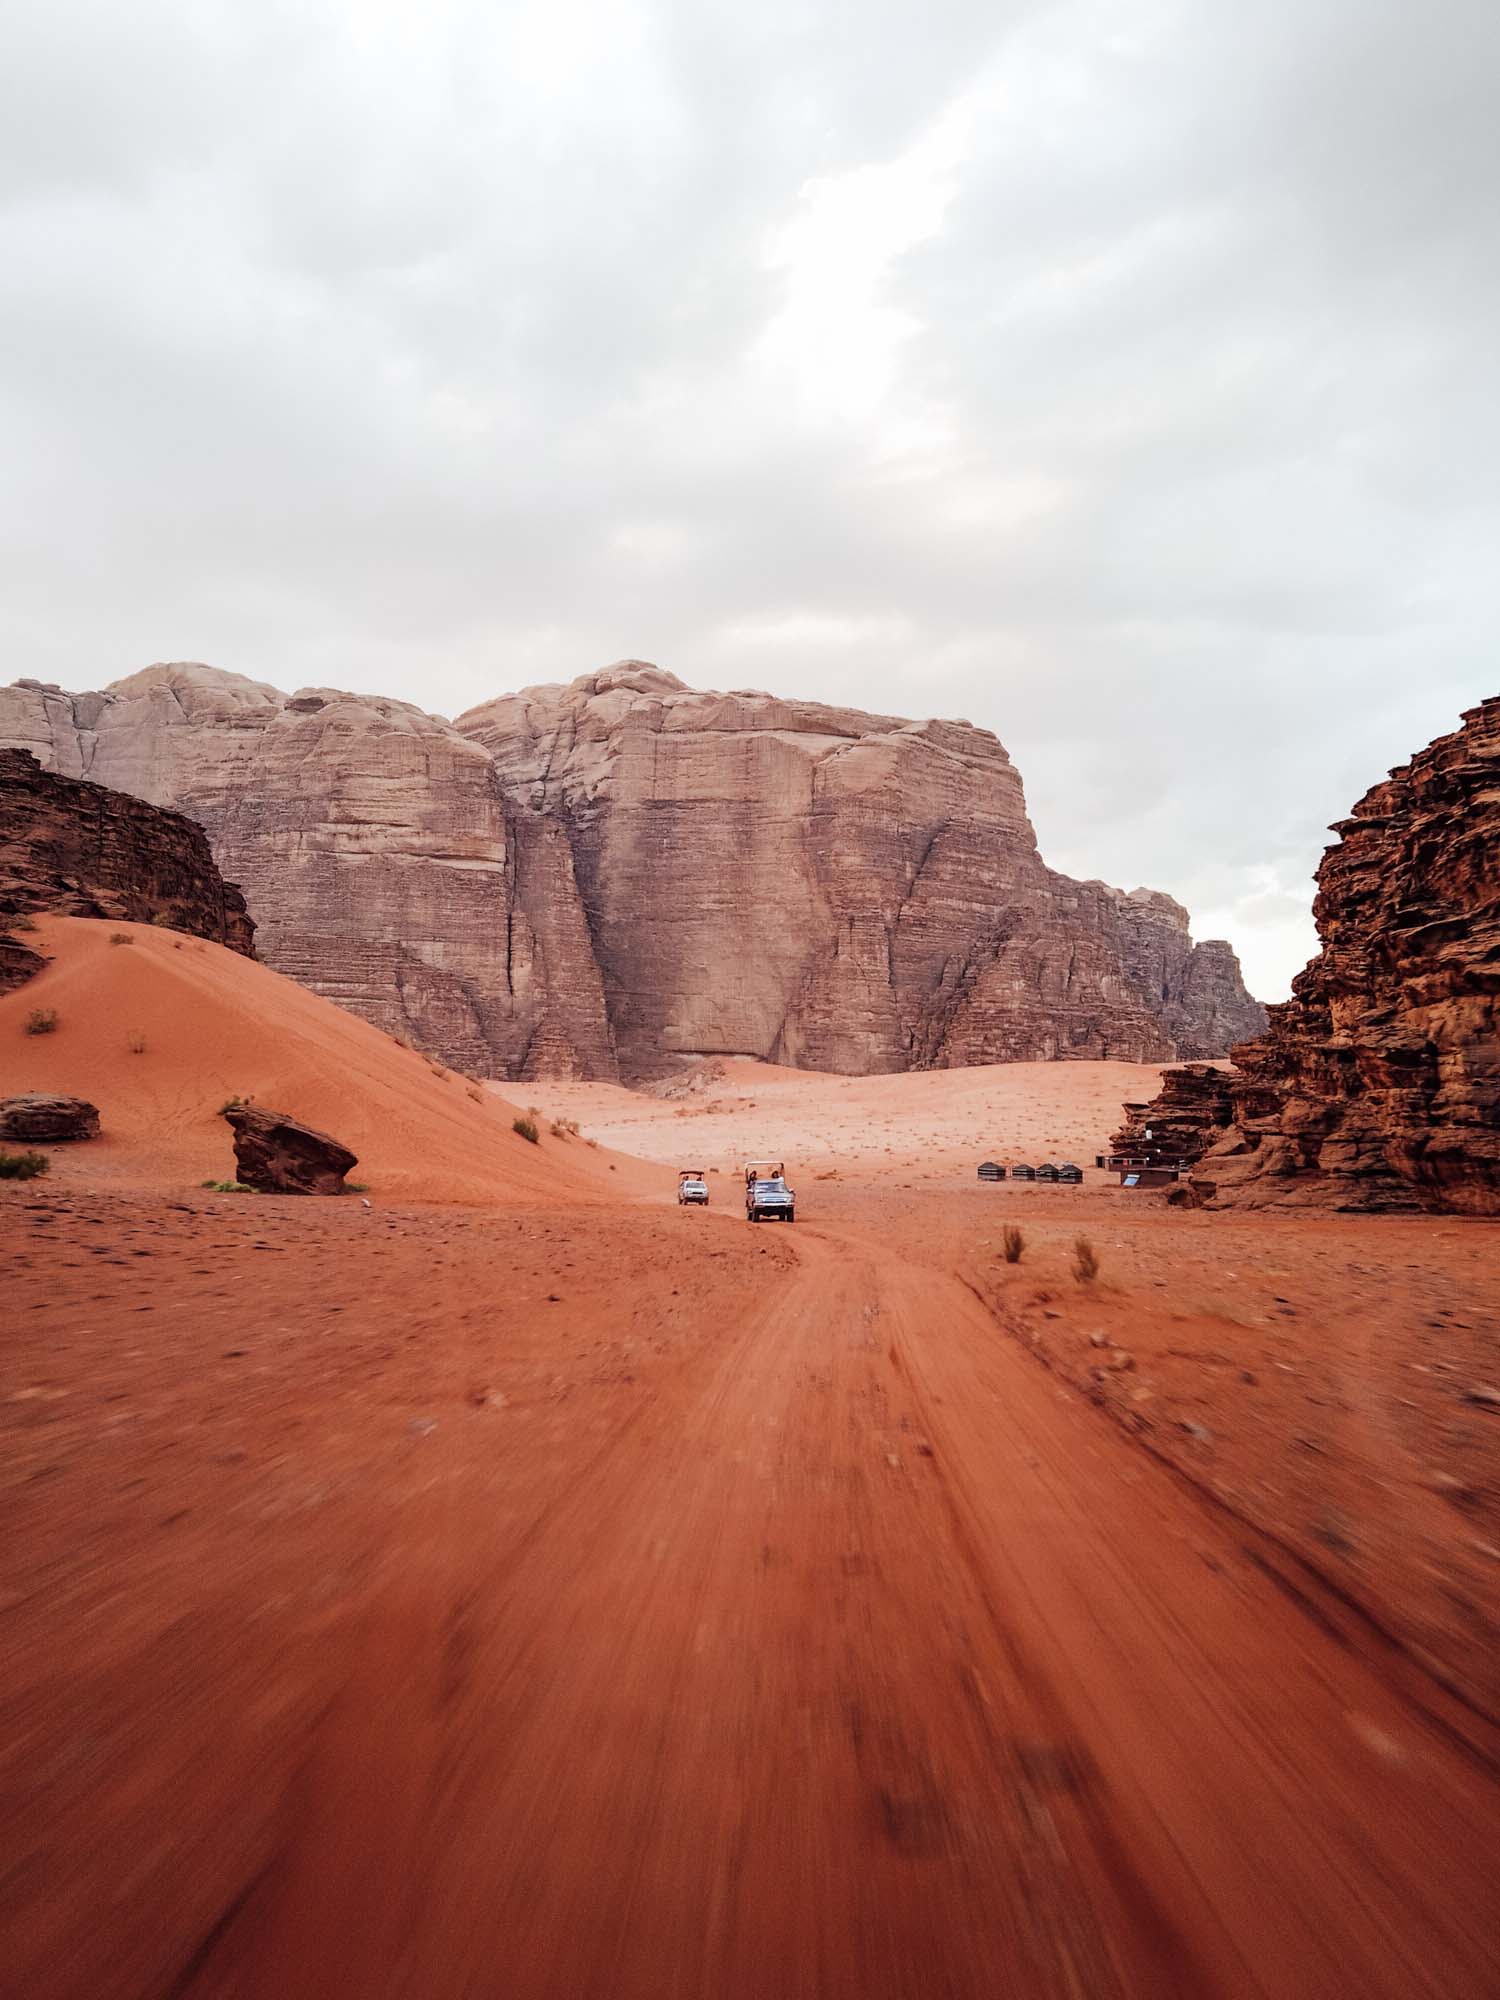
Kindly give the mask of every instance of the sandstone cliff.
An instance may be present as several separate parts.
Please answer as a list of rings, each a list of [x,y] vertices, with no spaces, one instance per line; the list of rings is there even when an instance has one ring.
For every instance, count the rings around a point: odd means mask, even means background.
[[[1186,912],[1168,897],[1060,877],[1039,858],[1018,775],[997,738],[965,723],[907,721],[756,694],[698,694],[661,670],[632,661],[562,686],[529,689],[482,705],[451,725],[402,703],[309,689],[289,698],[262,684],[195,666],[154,667],[98,695],[68,696],[27,682],[0,694],[0,740],[31,742],[49,761],[181,806],[205,824],[223,864],[246,885],[269,963],[449,1059],[496,1073],[647,1077],[702,1054],[745,1053],[803,1066],[864,1072],[1060,1055],[1155,1060],[1214,1054],[1265,1023],[1226,945],[1193,945]]]
[[[864,1072],[1066,1056],[1151,1060],[1215,1052],[1265,1018],[1245,993],[1228,946],[1192,946],[1186,911],[1168,897],[1072,881],[1047,869],[1038,854],[1018,773],[995,736],[962,722],[914,722],[753,693],[701,694],[646,663],[629,662],[562,687],[531,688],[472,709],[455,726],[488,749],[507,794],[566,829],[593,933],[622,1065],[629,1075],[649,1073],[667,1058],[741,1051],[804,1067]]]
[[[407,703],[309,688],[289,697],[270,686],[195,664],[152,667],[98,694],[73,696],[25,682],[0,693],[0,741],[29,743],[51,766],[181,808],[204,825],[222,867],[242,884],[260,925],[259,954],[276,969],[447,1060],[491,1074],[615,1075],[601,988],[565,841],[557,829],[507,811],[483,748]]]
[[[1294,999],[1272,1008],[1266,1034],[1236,1049],[1235,1128],[1201,1161],[1194,1185],[1217,1205],[1265,1206],[1307,1203],[1349,1208],[1423,1207],[1500,1213],[1500,697],[1466,713],[1461,729],[1438,740],[1371,790],[1334,830],[1342,838],[1324,854],[1314,910],[1323,950],[1294,982]]]
[[[156,808],[122,791],[44,771],[35,756],[20,748],[0,748],[0,920],[43,912],[118,920],[157,921],[253,956],[253,926],[238,888],[222,879],[201,827],[179,813]],[[10,938],[0,956],[0,986],[18,983],[40,963],[26,945]]]

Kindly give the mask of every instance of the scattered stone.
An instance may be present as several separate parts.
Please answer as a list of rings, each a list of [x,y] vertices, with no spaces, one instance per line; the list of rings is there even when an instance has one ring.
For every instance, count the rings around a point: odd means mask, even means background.
[[[1475,1385],[1464,1391],[1464,1401],[1481,1407],[1500,1410],[1500,1388],[1486,1385]]]

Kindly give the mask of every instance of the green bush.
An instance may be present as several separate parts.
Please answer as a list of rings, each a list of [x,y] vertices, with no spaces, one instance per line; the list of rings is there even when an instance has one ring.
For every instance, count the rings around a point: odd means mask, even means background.
[[[29,1180],[42,1176],[50,1171],[51,1162],[48,1156],[34,1149],[21,1153],[12,1153],[0,1150],[0,1180]]]
[[[539,1129],[534,1119],[528,1116],[518,1116],[513,1121],[512,1130],[533,1145],[539,1143]]]
[[[25,1033],[32,1036],[38,1036],[54,1032],[59,1024],[59,1016],[55,1009],[38,1008],[33,1010],[27,1017],[24,1026]]]
[[[0,922],[0,928],[7,928],[16,932],[35,932],[38,927],[35,921],[31,916],[23,914]]]
[[[208,1179],[199,1184],[206,1189],[223,1193],[246,1193],[256,1191],[249,1185],[233,1180],[220,1180]]]
[[[134,940],[133,934],[117,931],[110,934],[109,942],[112,946],[127,945],[132,945]]]
[[[1008,1264],[1015,1264],[1021,1261],[1024,1248],[1024,1237],[1020,1227],[1008,1225],[1003,1230],[1002,1243],[1004,1259]]]

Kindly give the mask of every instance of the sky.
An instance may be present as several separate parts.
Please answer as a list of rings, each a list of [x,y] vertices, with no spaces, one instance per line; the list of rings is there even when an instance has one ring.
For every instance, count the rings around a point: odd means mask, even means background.
[[[1500,437],[1500,10],[1480,0],[796,0],[421,0],[10,0],[0,84],[0,674],[93,689],[158,659],[198,659],[276,683],[387,692],[449,716],[498,691],[645,657],[697,687],[749,687],[991,727],[1020,766],[1045,858],[1068,873],[1166,889],[1190,906],[1197,936],[1229,936],[1257,993],[1276,999],[1315,947],[1310,883],[1331,819],[1500,683],[1496,644]]]

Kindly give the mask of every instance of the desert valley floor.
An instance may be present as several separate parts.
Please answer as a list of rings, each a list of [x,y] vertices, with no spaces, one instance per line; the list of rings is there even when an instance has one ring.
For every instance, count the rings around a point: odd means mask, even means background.
[[[1493,1340],[1500,1229],[1482,1220],[1182,1212],[1089,1175],[1081,1190],[976,1183],[979,1158],[1092,1157],[1157,1071],[1105,1064],[1033,1065],[853,1081],[726,1062],[672,1097],[583,1084],[480,1089],[229,952],[134,926],[132,950],[111,950],[97,924],[45,924],[52,963],[25,992],[60,1009],[62,1030],[28,1046],[0,999],[0,1086],[83,1089],[106,1109],[103,1140],[57,1154],[47,1179],[2,1190],[0,1914],[9,1981],[27,1998],[514,2000],[1189,1996],[1481,2000],[1500,1991],[1493,1869],[1500,1828],[1500,1531]],[[350,1138],[369,1192],[335,1201],[215,1194],[198,1184],[229,1166],[218,1101],[242,1088]],[[735,1164],[766,1150],[786,1158],[799,1203],[795,1228],[748,1228],[737,1204]],[[709,1170],[710,1209],[675,1206],[676,1166]],[[543,1112],[539,1147],[510,1131],[517,1096]],[[1071,1274],[1080,1232],[1102,1264],[1091,1285]],[[1001,1258],[1003,1225],[1024,1231],[1021,1262]]]

